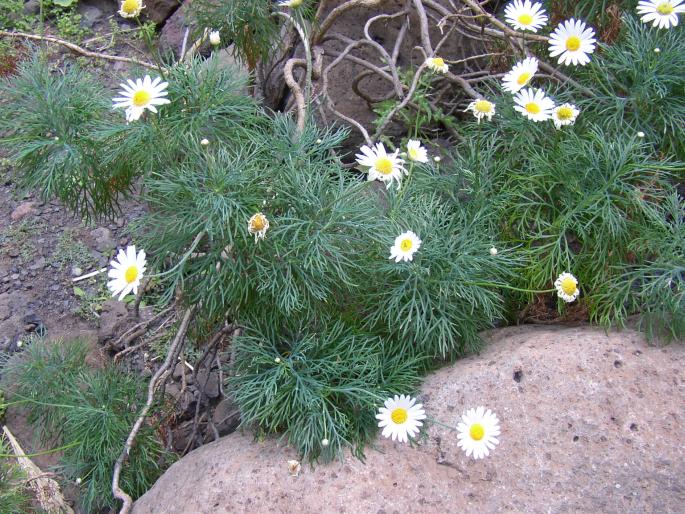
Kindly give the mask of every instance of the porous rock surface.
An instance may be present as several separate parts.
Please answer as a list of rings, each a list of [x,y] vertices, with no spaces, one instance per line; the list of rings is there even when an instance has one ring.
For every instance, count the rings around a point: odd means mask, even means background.
[[[344,461],[304,468],[298,477],[289,475],[287,461],[297,458],[296,452],[273,441],[257,442],[248,434],[235,433],[196,450],[173,465],[135,505],[134,514],[178,512],[189,513],[405,513],[523,512],[544,513],[670,513],[683,512],[685,497],[685,346],[677,344],[662,347],[648,346],[641,334],[630,330],[608,334],[592,327],[558,328],[536,326],[499,329],[485,335],[490,342],[481,353],[462,360],[429,376],[422,387],[421,399],[430,417],[455,426],[463,409],[483,405],[495,410],[501,421],[501,443],[488,459],[472,461],[457,446],[456,432],[433,425],[418,448],[378,439],[376,449],[367,449],[365,464],[347,455]]]

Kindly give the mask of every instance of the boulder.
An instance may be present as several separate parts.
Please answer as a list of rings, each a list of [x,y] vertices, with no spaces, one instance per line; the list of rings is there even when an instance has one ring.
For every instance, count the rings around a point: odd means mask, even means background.
[[[614,334],[590,327],[566,328],[531,326],[496,329],[485,335],[490,343],[481,354],[465,358],[428,376],[419,395],[429,417],[454,426],[465,409],[483,405],[495,411],[501,420],[500,444],[488,458],[476,461],[466,457],[457,444],[456,432],[432,424],[419,444],[413,447],[380,438],[362,462],[347,454],[344,460],[316,466],[303,465],[299,476],[290,476],[287,460],[299,459],[296,452],[272,439],[257,443],[252,435],[237,432],[199,448],[174,464],[134,506],[135,514],[175,512],[214,513],[242,512],[367,513],[560,512],[681,512],[685,501],[685,409],[685,347],[676,344],[664,347],[649,346],[640,333],[628,330]]]
[[[168,20],[173,13],[178,9],[182,2],[179,0],[147,0],[144,2],[146,7],[145,12],[147,18],[156,23],[161,24]]]
[[[27,201],[20,204],[12,211],[10,215],[11,221],[18,221],[27,216],[36,213],[36,203],[32,201]]]

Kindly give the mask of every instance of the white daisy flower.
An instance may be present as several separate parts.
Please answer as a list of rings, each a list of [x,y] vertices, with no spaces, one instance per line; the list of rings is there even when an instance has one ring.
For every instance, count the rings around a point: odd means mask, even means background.
[[[552,111],[555,107],[554,103],[549,97],[545,96],[544,91],[540,89],[535,90],[530,88],[525,88],[518,93],[514,98],[515,104],[514,109],[522,114],[526,117],[535,122],[544,121],[552,118]]]
[[[580,112],[578,108],[574,105],[569,103],[565,103],[553,109],[552,118],[555,126],[558,130],[563,126],[574,124],[576,119]]]
[[[529,0],[515,0],[507,5],[505,9],[505,20],[517,30],[528,30],[535,32],[547,22],[548,18],[540,2],[533,3]]]
[[[366,145],[362,146],[360,150],[362,154],[356,154],[356,160],[362,166],[368,169],[368,181],[379,180],[386,183],[386,187],[389,187],[394,179],[400,187],[403,173],[408,173],[404,167],[404,160],[398,156],[400,150],[396,150],[391,154],[387,153],[383,143],[379,142],[372,148]]]
[[[476,118],[479,124],[482,120],[482,119],[487,117],[487,120],[490,121],[495,113],[495,104],[485,99],[481,98],[473,101],[468,105],[464,112],[471,111]]]
[[[685,12],[685,5],[682,0],[650,0],[638,2],[637,11],[641,15],[641,20],[645,23],[653,22],[653,27],[666,28],[666,29],[677,26],[679,21],[678,15]]]
[[[118,12],[122,17],[127,18],[132,18],[137,17],[145,6],[143,5],[142,0],[124,0],[121,4],[120,9]]]
[[[578,280],[571,273],[563,272],[555,281],[554,285],[557,290],[558,297],[569,303],[574,301],[579,295]]]
[[[457,445],[463,449],[468,457],[472,454],[474,459],[484,458],[489,455],[489,451],[494,449],[499,442],[496,436],[500,436],[500,430],[499,421],[496,415],[489,409],[486,410],[481,406],[476,409],[469,409],[466,413],[462,415],[462,421],[457,426],[458,435],[457,436],[459,440]]]
[[[134,82],[128,78],[127,84],[120,84],[123,89],[119,94],[122,96],[113,99],[113,108],[126,107],[126,121],[134,121],[139,119],[145,109],[157,114],[156,106],[170,103],[169,99],[162,98],[168,94],[166,90],[168,83],[161,80],[160,76],[151,81],[149,74],[142,79],[138,79]]]
[[[638,131],[637,133],[637,137],[640,138],[645,138],[646,134],[642,131]]]
[[[200,144],[203,146],[208,146],[210,142],[209,141],[207,138],[203,138],[202,140],[201,138]]]
[[[255,242],[258,242],[259,239],[264,239],[266,232],[269,228],[270,225],[268,220],[265,215],[260,212],[258,212],[249,219],[248,224],[248,232],[255,236]]]
[[[496,256],[498,253],[498,249],[494,246],[490,248],[489,252],[491,256]]]
[[[390,250],[391,252],[389,259],[395,259],[395,262],[406,261],[413,261],[413,256],[420,247],[422,242],[415,233],[411,231],[408,231],[396,237],[393,245]]]
[[[595,32],[591,27],[587,27],[584,21],[571,19],[559,24],[550,37],[549,49],[551,57],[559,56],[558,63],[568,65],[586,65],[590,60],[588,55],[593,53],[595,48]]]
[[[400,442],[408,442],[408,436],[414,438],[419,431],[419,427],[423,425],[422,420],[426,418],[425,412],[421,404],[415,404],[416,399],[409,396],[401,395],[395,397],[387,399],[384,403],[385,407],[379,408],[379,413],[375,416],[379,421],[378,426],[383,428],[382,435],[387,438],[389,437]]]
[[[407,155],[409,160],[424,163],[428,162],[427,152],[426,148],[421,145],[420,141],[410,139],[407,144]]]
[[[513,94],[517,92],[528,84],[538,70],[538,60],[533,57],[529,57],[515,64],[513,68],[503,77],[503,89]]]
[[[434,58],[429,58],[425,61],[428,68],[435,72],[442,73],[447,73],[449,68],[445,62],[443,58],[437,57],[432,57]]]
[[[209,40],[210,44],[214,46],[218,46],[221,42],[220,33],[219,31],[211,31],[209,34]]]
[[[441,157],[439,156],[434,156],[433,158],[434,162],[438,163],[441,162]]]
[[[283,0],[278,3],[279,7],[297,8],[301,6],[303,2],[303,0]]]
[[[108,289],[112,292],[112,296],[119,294],[118,300],[121,301],[125,296],[131,292],[136,295],[142,277],[146,269],[146,257],[145,252],[141,249],[136,255],[136,250],[135,246],[128,246],[126,250],[120,249],[116,258],[109,263],[111,267],[107,275],[111,280],[107,284]]]

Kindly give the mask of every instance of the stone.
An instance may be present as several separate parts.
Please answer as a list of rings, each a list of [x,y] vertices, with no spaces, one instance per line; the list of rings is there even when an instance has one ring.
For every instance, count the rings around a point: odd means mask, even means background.
[[[128,312],[126,304],[115,299],[110,299],[103,303],[99,321],[100,325],[98,331],[98,342],[101,344],[106,344],[111,342],[121,334],[128,326]],[[122,348],[113,348],[119,350]]]
[[[182,375],[185,374],[185,379],[187,384],[193,384],[193,373],[184,363],[180,362],[174,367],[174,370],[172,374],[172,378],[177,381],[182,381]]]
[[[212,415],[212,420],[220,436],[228,435],[236,430],[240,422],[240,413],[236,404],[232,398],[223,398],[216,406]]]
[[[78,12],[82,15],[81,21],[81,25],[87,28],[91,29],[97,24],[103,20],[104,14],[102,10],[98,7],[94,5],[89,5],[79,1],[77,8]]]
[[[181,49],[184,36],[186,29],[189,29],[189,40],[187,46],[193,45],[192,36],[198,32],[196,24],[192,23],[190,19],[186,14],[191,7],[192,0],[186,0],[181,7],[174,12],[161,29],[160,36],[158,41],[159,49],[162,54],[172,54],[178,59]]]
[[[209,398],[218,398],[220,395],[220,388],[218,371],[209,372],[205,369],[201,369],[197,375],[197,387],[203,390],[204,394]]]
[[[40,13],[40,4],[41,4],[40,0],[29,0],[24,3],[23,9],[23,14],[28,16],[37,15]]]
[[[145,7],[146,5],[145,14],[148,19],[158,24],[162,24],[181,6],[181,1],[177,0],[145,0]]]
[[[90,232],[95,242],[95,249],[99,252],[106,253],[110,252],[117,246],[116,241],[113,236],[111,231],[107,228],[103,227],[98,227]]]
[[[20,204],[11,212],[10,217],[12,221],[18,221],[27,216],[36,212],[35,202],[31,201],[27,201]]]
[[[289,476],[287,460],[301,460],[298,454],[275,437],[258,442],[251,433],[236,432],[193,451],[170,467],[150,490],[135,503],[132,513],[187,512],[238,513],[271,512],[362,513],[398,512],[445,513],[478,512],[682,512],[685,488],[685,410],[685,346],[674,344],[662,347],[648,346],[642,334],[631,330],[608,333],[593,327],[561,328],[546,326],[524,326],[492,330],[484,336],[490,342],[479,355],[470,356],[427,376],[418,398],[430,417],[455,427],[465,409],[483,405],[493,410],[501,420],[500,443],[486,460],[469,459],[458,446],[456,432],[432,423],[415,447],[380,438],[366,449],[364,463],[346,452],[345,459],[311,467],[303,463],[299,477]]]

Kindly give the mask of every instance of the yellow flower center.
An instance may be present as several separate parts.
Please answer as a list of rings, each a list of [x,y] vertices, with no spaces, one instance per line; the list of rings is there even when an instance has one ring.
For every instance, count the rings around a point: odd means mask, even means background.
[[[149,102],[152,96],[150,92],[146,90],[139,90],[134,93],[132,98],[132,102],[134,106],[138,107],[142,107],[146,106]]]
[[[410,158],[413,160],[417,159],[419,157],[419,153],[417,148],[415,148],[411,147],[413,148],[408,148],[408,153]]]
[[[479,423],[475,423],[471,425],[470,430],[470,436],[473,440],[477,441],[481,440],[484,436],[485,435],[485,431],[484,427],[480,424]]]
[[[577,36],[574,35],[569,37],[566,42],[566,47],[568,51],[576,51],[580,48],[581,44],[581,39]]]
[[[475,107],[476,111],[483,113],[489,113],[492,109],[492,103],[486,100],[476,100]]]
[[[378,172],[384,175],[388,175],[392,173],[393,167],[392,161],[386,157],[381,157],[376,160],[375,167]]]
[[[562,291],[567,295],[572,296],[576,293],[577,289],[577,285],[576,280],[570,277],[566,277],[560,283]]]
[[[256,215],[251,221],[251,227],[254,232],[257,232],[262,230],[265,226],[265,217],[262,215]]]
[[[533,20],[533,16],[529,13],[521,13],[518,18],[518,22],[522,25],[527,25],[531,24]]]
[[[401,241],[400,246],[401,250],[405,252],[409,251],[412,247],[413,243],[411,239],[405,239]]]
[[[391,413],[391,417],[392,421],[396,424],[403,424],[407,421],[408,417],[408,413],[406,409],[402,408],[395,408]]]
[[[432,59],[432,63],[434,67],[439,68],[443,67],[445,64],[444,59],[439,57],[437,57]]]
[[[531,77],[531,73],[527,72],[522,72],[519,76],[517,80],[517,84],[522,86],[526,84],[527,84]]]
[[[289,4],[289,8],[290,7],[296,8],[302,5],[303,1],[304,0],[290,0]]]
[[[669,15],[673,13],[674,9],[670,2],[666,1],[668,2],[661,2],[656,8],[657,12],[662,15]]]
[[[539,104],[535,102],[530,102],[525,105],[525,107],[526,111],[532,114],[536,114],[540,113],[541,109]]]
[[[138,278],[138,273],[139,275],[138,269],[136,265],[132,265],[127,268],[124,274],[124,278],[128,285],[132,283]]]
[[[570,107],[566,106],[561,106],[557,111],[557,116],[560,120],[564,121],[572,119],[573,115],[573,111]]]
[[[125,0],[120,9],[128,14],[134,14],[139,8],[140,4],[139,0]]]

